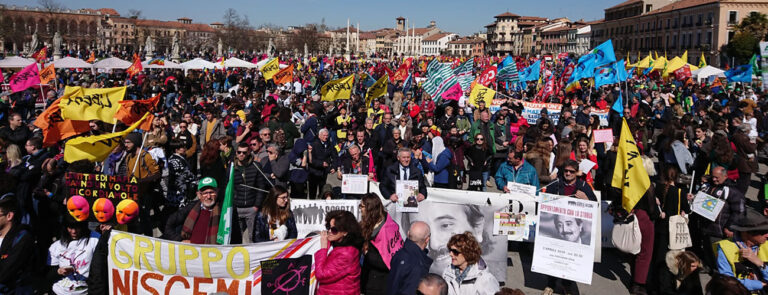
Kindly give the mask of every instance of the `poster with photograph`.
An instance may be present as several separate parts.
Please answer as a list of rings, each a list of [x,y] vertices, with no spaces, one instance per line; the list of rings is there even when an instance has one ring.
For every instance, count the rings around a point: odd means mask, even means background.
[[[558,198],[539,205],[539,220],[537,227],[531,271],[587,284],[591,284],[596,241],[595,239],[598,225],[599,203],[591,201],[572,198]]]
[[[494,235],[507,235],[508,241],[521,241],[528,236],[528,224],[526,221],[526,213],[512,213],[505,211],[501,211],[499,212],[494,212],[494,221],[493,231]]]
[[[304,238],[310,233],[325,230],[325,217],[328,212],[336,210],[344,210],[352,212],[356,218],[360,217],[358,205],[359,206],[360,200],[313,200],[291,199],[290,204],[296,223],[298,234],[298,238]]]
[[[405,212],[410,213],[419,212],[419,203],[417,198],[419,193],[419,186],[418,181],[412,180],[397,180],[396,185],[396,193],[398,197],[397,208],[397,212]]]
[[[698,192],[694,198],[691,207],[692,211],[712,221],[715,221],[720,212],[723,208],[725,204],[725,200],[722,200],[707,194],[703,192]]]
[[[366,194],[368,187],[368,175],[348,174],[343,174],[342,178],[342,182],[341,186],[342,194]]]

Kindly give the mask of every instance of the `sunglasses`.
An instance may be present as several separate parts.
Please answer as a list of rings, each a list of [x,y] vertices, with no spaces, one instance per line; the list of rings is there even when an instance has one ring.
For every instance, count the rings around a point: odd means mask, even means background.
[[[258,146],[258,143],[251,143],[250,146]]]
[[[484,140],[484,138],[476,138],[476,140]]]
[[[246,154],[250,152],[247,151],[237,151],[237,154]]]
[[[572,173],[570,174],[576,173],[576,170],[565,169],[564,172],[565,173]]]
[[[329,234],[334,235],[339,233],[339,232],[338,228],[334,226],[332,227],[328,225],[326,225],[326,227],[328,231]]]
[[[462,253],[459,250],[452,248],[448,251],[451,251],[449,252],[455,256],[457,256]]]

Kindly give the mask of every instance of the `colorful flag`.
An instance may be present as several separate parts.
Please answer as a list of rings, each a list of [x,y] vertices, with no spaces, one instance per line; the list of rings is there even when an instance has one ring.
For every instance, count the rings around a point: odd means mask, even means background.
[[[724,73],[729,82],[735,82],[752,83],[752,76],[753,72],[752,70],[753,64],[747,64],[745,65],[737,66],[732,69],[727,71]]]
[[[459,84],[461,85],[462,91],[468,91],[474,79],[474,75],[473,71],[474,65],[474,59],[468,59],[468,60],[455,69],[454,68],[454,73],[457,77]]]
[[[436,102],[442,95],[442,93],[446,91],[459,81],[449,65],[440,64],[435,58],[428,66],[428,77],[427,81],[423,83],[422,87]]]
[[[596,47],[590,53],[594,55],[595,61],[595,66],[597,67],[615,62],[616,62],[616,59],[613,45],[612,44],[612,40],[609,39]]]
[[[480,85],[476,85],[472,90],[469,97],[468,101],[470,105],[477,107],[481,101],[484,102],[486,106],[490,106],[495,98],[496,93],[493,89]]]
[[[612,110],[616,111],[619,115],[619,116],[623,117],[624,113],[623,97],[623,94],[621,90],[619,90],[619,94],[616,100],[612,106]]]
[[[151,112],[155,107],[161,96],[161,94],[159,94],[154,97],[144,100],[125,100],[119,101],[120,107],[115,115],[115,118],[125,124],[128,125],[132,124],[141,119],[147,112]]]
[[[597,68],[594,77],[595,83],[595,87],[598,88],[604,85],[618,83],[619,81],[617,76],[617,72],[615,68],[611,66],[606,66],[608,67]]]
[[[92,51],[91,50],[89,58],[85,61],[92,64],[95,60],[95,53]]]
[[[34,59],[39,63],[46,60],[47,58],[47,47],[43,47],[31,55],[32,58]]]
[[[273,76],[279,72],[279,58],[273,58],[264,65],[260,70],[265,80],[268,80],[273,78]]]
[[[619,142],[617,148],[617,156],[612,181],[612,186],[622,190],[622,206],[627,212],[631,212],[637,203],[643,196],[650,186],[650,180],[643,164],[642,159],[637,146],[625,118],[623,118]]]
[[[41,71],[39,72],[40,78],[40,84],[48,84],[50,81],[55,79],[56,77],[55,69],[53,64],[50,64],[50,65],[46,67]]]
[[[759,59],[758,55],[757,54],[753,54],[752,58],[750,60],[750,64],[752,67],[752,74],[756,76],[760,76],[761,75],[760,71],[760,67],[758,63]]]
[[[367,89],[366,96],[366,109],[370,107],[373,100],[386,94],[387,90],[388,83],[389,78],[387,74],[378,79],[372,86]]]
[[[406,79],[403,84],[403,93],[405,93],[409,92],[409,91],[412,86],[413,80],[413,74],[409,74],[409,75]]]
[[[707,66],[706,59],[702,51],[700,59],[698,66],[699,68],[703,68]]]
[[[216,242],[221,245],[229,245],[231,241],[231,237],[233,214],[232,202],[234,191],[234,181],[228,181],[226,186],[224,198],[220,210],[221,209]],[[229,180],[234,179],[234,163],[230,163]]]
[[[717,94],[721,92],[723,88],[723,86],[719,79],[715,78],[715,80],[710,87],[710,90],[713,92],[711,93]]]
[[[30,87],[40,84],[40,79],[38,69],[38,64],[33,63],[11,76],[9,81],[10,87],[12,92],[17,92],[25,90]]]
[[[133,63],[132,64],[125,72],[129,73],[129,77],[131,78],[142,71],[143,69],[140,58],[139,59],[137,55],[134,55]]]
[[[494,65],[495,66],[490,66],[484,69],[484,71],[477,77],[476,82],[486,87],[496,82],[497,67]]]
[[[692,75],[689,65],[686,64],[686,65],[674,71],[675,79],[679,81],[683,81],[691,77]]]
[[[574,69],[573,73],[567,83],[572,83],[572,82],[580,80],[580,79],[594,77],[595,72],[596,64],[595,62],[596,58],[594,54],[588,54],[583,56],[578,60],[577,64]]]
[[[109,123],[116,123],[116,114],[121,105],[119,102],[123,100],[126,91],[126,87],[102,88],[88,88],[67,86],[61,99],[60,105],[63,118],[73,120],[98,120]]]
[[[280,70],[272,77],[275,84],[279,84],[278,85],[287,83],[291,83],[293,80],[294,65],[291,65],[287,67]]]
[[[412,59],[413,58],[409,58],[406,62],[403,62],[393,76],[391,76],[392,80],[392,82],[399,81],[404,81],[407,77],[409,72]]]
[[[334,101],[338,99],[349,99],[351,96],[353,85],[354,79],[354,75],[349,75],[349,76],[331,81],[322,86],[321,89],[322,101]]]
[[[150,59],[149,65],[157,65],[164,66],[164,59],[162,58],[156,58],[151,60]]]
[[[81,160],[87,160],[93,162],[102,162],[111,153],[114,148],[118,146],[125,136],[137,128],[150,114],[148,112],[142,119],[129,126],[129,128],[120,132],[76,138],[70,140],[66,143],[64,151],[64,160],[69,163]]]
[[[581,85],[580,80],[577,80],[567,84],[565,89],[566,93],[572,93],[576,91],[581,89]]]
[[[520,70],[519,76],[521,81],[528,81],[539,80],[540,72],[540,61],[536,61],[536,62],[525,68],[521,71]]]
[[[61,99],[61,97],[53,102],[50,106],[39,115],[34,122],[34,125],[42,130],[44,138],[43,139],[43,146],[48,147],[55,145],[58,141],[86,132],[90,130],[89,121],[82,121],[66,120],[62,118],[59,106]]]
[[[498,71],[497,80],[503,82],[518,83],[520,80],[519,74],[517,68],[516,62],[511,62],[506,64]]]
[[[462,95],[463,91],[460,84],[457,82],[451,87],[449,89],[442,93],[441,97],[446,100],[451,100],[458,101]]]
[[[619,83],[620,82],[626,81],[629,77],[629,75],[627,71],[626,72],[626,67],[625,60],[621,60],[613,64],[614,69],[616,73],[616,77]]]

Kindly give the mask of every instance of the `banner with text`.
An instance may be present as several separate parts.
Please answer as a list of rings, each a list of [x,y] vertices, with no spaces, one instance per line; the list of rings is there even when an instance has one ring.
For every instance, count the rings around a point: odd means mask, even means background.
[[[326,230],[325,225],[325,217],[328,212],[336,210],[345,210],[353,213],[358,220],[360,216],[358,206],[361,200],[313,200],[291,199],[291,209],[295,218],[298,235],[299,238],[305,237],[310,233]]]
[[[115,123],[117,119],[115,115],[122,104],[118,103],[123,100],[126,91],[126,87],[102,88],[88,88],[67,86],[60,102],[60,106],[63,118],[73,120],[98,120],[109,123]]]

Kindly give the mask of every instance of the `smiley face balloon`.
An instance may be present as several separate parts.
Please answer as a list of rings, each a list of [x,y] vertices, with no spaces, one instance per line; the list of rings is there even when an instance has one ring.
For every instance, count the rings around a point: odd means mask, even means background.
[[[83,197],[78,195],[74,195],[69,198],[67,202],[67,209],[69,213],[75,220],[80,221],[85,221],[89,216],[90,208],[87,200]]]
[[[116,209],[116,218],[119,224],[124,224],[128,223],[137,217],[139,210],[139,206],[134,200],[126,199],[119,202]]]
[[[95,218],[100,222],[106,222],[110,220],[114,216],[115,210],[114,206],[111,201],[105,198],[98,198],[93,204],[92,208]]]

